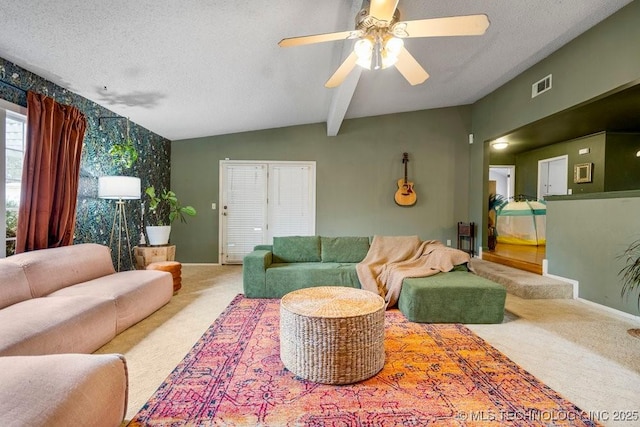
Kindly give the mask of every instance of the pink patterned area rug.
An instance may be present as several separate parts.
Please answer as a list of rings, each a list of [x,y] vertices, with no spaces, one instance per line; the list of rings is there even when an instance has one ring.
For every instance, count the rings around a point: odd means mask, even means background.
[[[598,425],[585,413],[521,368],[464,326],[459,324],[420,324],[407,321],[398,310],[387,310],[385,322],[385,365],[377,375],[357,384],[337,386],[317,384],[295,376],[284,367],[279,356],[279,300],[248,299],[238,295],[131,421],[129,426],[317,426],[448,426],[593,426]]]

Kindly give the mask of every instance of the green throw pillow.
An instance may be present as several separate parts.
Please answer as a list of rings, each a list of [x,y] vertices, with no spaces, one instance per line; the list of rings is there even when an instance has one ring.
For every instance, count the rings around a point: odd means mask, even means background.
[[[321,237],[321,248],[322,262],[332,262],[355,263],[361,262],[367,255],[369,248],[369,237]]]
[[[286,237],[274,237],[273,242],[273,250],[274,262],[321,262],[320,243],[320,236],[288,236]]]

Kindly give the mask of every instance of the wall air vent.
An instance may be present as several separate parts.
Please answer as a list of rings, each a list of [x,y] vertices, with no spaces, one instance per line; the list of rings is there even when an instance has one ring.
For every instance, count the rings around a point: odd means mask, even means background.
[[[550,74],[532,85],[532,93],[531,97],[533,98],[551,89],[552,85],[552,75]]]

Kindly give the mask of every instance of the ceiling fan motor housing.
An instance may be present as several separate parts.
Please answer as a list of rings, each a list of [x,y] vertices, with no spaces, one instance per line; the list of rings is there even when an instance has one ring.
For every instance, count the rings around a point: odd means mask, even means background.
[[[400,11],[396,8],[393,16],[390,21],[382,21],[370,15],[369,8],[365,8],[360,11],[356,16],[355,21],[357,30],[360,30],[366,33],[374,29],[389,28],[393,25],[400,20]]]

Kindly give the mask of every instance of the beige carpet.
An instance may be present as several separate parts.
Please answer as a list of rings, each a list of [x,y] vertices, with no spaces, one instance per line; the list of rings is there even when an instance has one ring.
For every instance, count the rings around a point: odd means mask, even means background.
[[[601,416],[596,418],[604,424],[625,426],[640,425],[640,418],[635,422],[615,422],[614,417],[624,411],[640,411],[640,339],[631,337],[626,331],[640,324],[577,300],[551,299],[526,300],[509,294],[507,300],[508,315],[502,325],[468,325],[472,330],[525,369],[584,410],[598,412]],[[96,352],[101,353],[122,353],[126,356],[129,372],[129,402],[126,420],[130,420],[236,294],[243,292],[241,266],[183,265],[182,288],[169,304],[138,324],[125,331]]]
[[[521,298],[528,299],[557,299],[561,298],[568,299],[573,299],[573,285],[567,282],[562,281],[549,277],[521,270],[508,266],[476,258],[471,259],[471,265],[476,273],[481,276],[505,286],[508,293]]]

